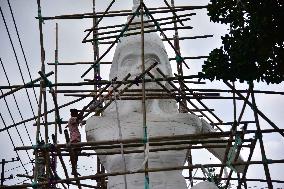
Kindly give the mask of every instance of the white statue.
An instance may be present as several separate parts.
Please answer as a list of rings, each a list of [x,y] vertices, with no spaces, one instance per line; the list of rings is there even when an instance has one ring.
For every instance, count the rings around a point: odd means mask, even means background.
[[[206,121],[188,113],[178,113],[175,100],[169,99],[146,100],[147,120],[148,137],[169,136],[210,132],[215,132]],[[141,35],[134,35],[122,38],[116,48],[109,76],[110,80],[117,76],[119,81],[125,77],[127,73],[131,73],[132,80],[141,73]],[[92,141],[119,140],[119,131],[115,104],[113,102],[110,107],[105,110],[104,115],[100,117],[96,116],[91,117],[87,120],[86,129],[87,140]],[[118,100],[118,105],[120,125],[122,129],[122,139],[143,138],[142,107],[141,100],[134,101],[132,100]],[[147,68],[155,62],[160,62],[157,66],[168,76],[172,76],[172,72],[167,53],[160,37],[155,33],[145,33],[145,67]],[[182,170],[175,170],[173,171],[159,172],[149,173],[150,189],[187,189],[185,180],[182,174]],[[161,151],[149,153],[148,164],[149,168],[157,168],[166,167],[183,166],[186,160],[187,149],[178,151]],[[124,172],[124,161],[120,153],[115,155],[104,155],[99,157],[107,172]],[[144,153],[137,153],[133,154],[125,154],[125,159],[126,169],[132,171],[140,169],[144,160]],[[127,189],[143,189],[145,183],[144,172],[137,174],[131,174],[126,176],[127,184]],[[108,178],[108,189],[125,189],[125,185],[124,176],[113,176]],[[221,160],[223,160],[225,149],[220,149],[212,148],[208,150]],[[155,83],[146,83],[146,89],[162,89]],[[156,77],[161,77],[154,67],[151,72]],[[141,86],[132,85],[131,89],[141,89]],[[136,17],[132,22],[139,22],[141,19]],[[134,6],[138,4],[139,0],[133,0]],[[237,167],[238,172],[242,172],[243,167]],[[166,82],[162,82],[169,90],[170,88]],[[106,152],[109,150],[95,150],[98,152]],[[209,186],[213,183],[203,183],[205,185]],[[150,145],[150,149],[157,148]],[[142,147],[133,149],[143,149],[145,148]]]
[[[132,11],[135,12],[139,6],[140,4],[140,0],[133,0],[133,6]]]

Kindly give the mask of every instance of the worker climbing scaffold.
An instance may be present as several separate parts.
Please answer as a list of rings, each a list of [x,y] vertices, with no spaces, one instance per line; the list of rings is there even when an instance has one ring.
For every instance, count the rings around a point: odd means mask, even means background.
[[[79,126],[80,124],[82,128],[81,120],[82,122],[82,115],[80,114],[78,114],[78,110],[76,109],[70,109],[71,116],[66,127],[70,128],[69,129],[70,137],[70,143],[76,143],[81,142],[81,135],[79,130]],[[74,156],[75,170],[77,170],[78,155],[80,154],[81,150],[79,149],[75,149],[74,152]],[[75,174],[73,170],[71,174],[73,175]]]

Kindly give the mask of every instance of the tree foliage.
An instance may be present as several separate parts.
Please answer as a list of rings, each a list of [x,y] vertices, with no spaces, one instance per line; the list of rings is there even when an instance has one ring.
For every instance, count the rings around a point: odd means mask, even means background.
[[[284,79],[284,64],[283,66],[284,57],[284,0],[211,0],[208,7],[208,13],[211,21],[230,25],[230,32],[222,37],[222,47],[215,49],[209,54],[209,58],[205,62],[201,74],[203,78],[234,81],[238,79],[242,82],[245,81],[264,81],[268,83],[281,83]]]

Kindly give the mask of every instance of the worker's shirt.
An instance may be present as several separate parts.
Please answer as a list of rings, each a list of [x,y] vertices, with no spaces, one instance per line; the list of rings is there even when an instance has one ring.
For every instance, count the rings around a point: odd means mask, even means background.
[[[81,136],[78,128],[79,124],[77,121],[77,117],[71,117],[68,122],[68,126],[70,134],[70,139],[71,143],[73,143],[80,142],[81,140]]]

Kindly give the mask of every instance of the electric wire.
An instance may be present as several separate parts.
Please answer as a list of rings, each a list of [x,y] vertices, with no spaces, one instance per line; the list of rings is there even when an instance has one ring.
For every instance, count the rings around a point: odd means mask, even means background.
[[[10,109],[10,108],[7,102],[6,97],[4,97],[5,104],[6,106],[11,119],[12,119],[13,124],[15,124],[15,121]],[[20,140],[23,146],[25,145],[23,141],[22,137],[17,127],[15,127],[16,130],[18,135],[19,135]],[[25,150],[28,156],[30,161],[31,161],[31,158],[27,150]],[[2,96],[4,94],[2,90],[3,89],[0,89]]]
[[[19,63],[18,57],[16,52],[15,49],[13,42],[11,38],[10,32],[6,22],[6,20],[1,7],[0,5],[0,10],[2,18],[3,19],[6,30],[7,33],[12,47],[13,51],[17,64],[21,77],[22,81],[24,85],[26,84],[24,79],[21,67]],[[31,80],[32,80],[31,77],[30,71],[28,66],[26,58],[22,44],[20,38],[17,27],[11,7],[10,3],[8,2],[12,16],[14,23],[14,24],[16,31],[20,44],[24,57],[28,71]],[[25,88],[25,92],[26,92],[29,103],[30,108],[34,117],[35,117],[35,113],[33,108],[32,105],[31,101],[27,88]],[[38,101],[36,96],[34,86],[33,89],[37,104],[38,104]],[[42,138],[41,136],[41,132],[40,134],[40,138]]]
[[[17,155],[17,157],[18,157],[21,164],[26,173],[27,175],[28,173],[28,172],[23,163],[19,155],[18,151],[15,151]],[[15,150],[15,146],[16,147],[12,138],[9,130],[7,130],[8,136],[9,134],[10,141],[11,141],[14,148]],[[0,116],[2,121],[4,125],[4,127],[7,127],[6,123],[3,117],[2,116],[1,112],[0,111]]]
[[[6,20],[3,13],[1,6],[0,5],[0,10],[2,18],[4,22],[5,27],[10,41],[13,51],[17,64],[21,77],[22,81],[24,85],[26,84],[23,76],[22,70],[19,63],[18,57],[16,53],[14,45],[12,40],[11,37],[6,21]],[[30,107],[35,118],[35,114],[32,106],[31,100],[29,96],[29,94],[27,88],[25,88],[25,89],[28,99]]]
[[[14,170],[21,167],[21,165],[19,166],[17,166],[10,169],[4,171],[4,173]],[[32,163],[34,163],[33,159],[32,162],[29,161],[29,162],[23,164],[24,166],[29,164]]]
[[[5,68],[1,58],[0,57],[0,62],[2,67],[7,81],[9,86],[11,86],[10,80],[9,79]],[[24,119],[21,112],[16,98],[14,93],[12,94],[14,99],[14,100],[17,107],[17,109],[22,120],[24,120]],[[32,142],[29,132],[28,132],[26,124],[24,122],[24,127],[27,133],[30,143],[32,144]],[[3,94],[2,90],[1,91]],[[16,126],[15,128],[17,128]],[[5,100],[5,97],[4,98]]]
[[[15,20],[13,11],[9,0],[7,0],[9,6],[10,12],[11,13],[13,22],[17,36],[20,46],[25,62],[25,63],[28,73],[30,80],[31,82],[32,80],[32,79],[29,66],[27,60],[26,56],[22,43],[18,30],[18,28]],[[38,99],[36,95],[35,88],[36,87],[32,86],[34,96],[36,100],[38,106]]]

